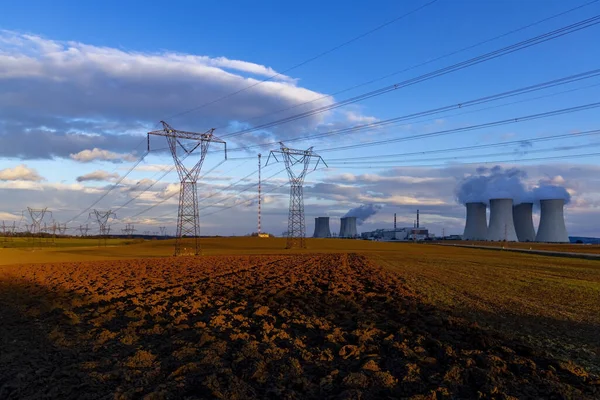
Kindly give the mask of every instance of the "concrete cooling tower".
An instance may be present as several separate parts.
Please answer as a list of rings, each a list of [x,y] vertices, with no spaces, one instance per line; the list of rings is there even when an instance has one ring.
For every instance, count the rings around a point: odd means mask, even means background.
[[[315,218],[315,231],[313,237],[318,238],[326,238],[331,237],[331,234],[329,224],[329,217],[317,217],[319,218]]]
[[[465,228],[463,236],[463,240],[486,240],[487,236],[487,230],[486,207],[485,203],[467,203],[466,208],[467,212]]]
[[[519,242],[531,242],[535,241],[535,231],[532,217],[533,203],[521,203],[513,207],[513,219],[516,232],[517,236]]]
[[[508,241],[513,242],[518,241],[518,238],[515,229],[513,217],[513,199],[490,199],[490,220],[487,232],[487,240],[492,241]]]
[[[341,220],[339,237],[346,238],[352,238],[357,237],[356,217],[342,217]]]
[[[565,224],[563,211],[564,203],[564,199],[549,199],[540,201],[541,212],[540,217],[540,221],[536,238],[536,242],[547,242],[564,243],[569,242],[569,239]]]

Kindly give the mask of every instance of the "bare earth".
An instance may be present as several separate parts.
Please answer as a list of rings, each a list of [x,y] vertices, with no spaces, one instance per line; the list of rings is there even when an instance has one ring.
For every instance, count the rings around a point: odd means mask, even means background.
[[[374,247],[366,253],[210,256],[197,258],[165,258],[65,263],[0,267],[0,398],[224,398],[330,398],[353,399],[403,398],[420,399],[471,398],[555,398],[592,399],[600,396],[600,379],[586,368],[544,351],[544,347],[471,322],[473,318],[492,323],[497,317],[482,318],[489,307],[498,315],[524,316],[543,309],[517,300],[511,285],[499,283],[495,294],[484,296],[482,290],[472,290],[472,284],[489,281],[490,276],[503,276],[533,298],[543,291],[527,281],[536,276],[550,282],[547,258],[515,254],[495,270],[469,250],[452,254],[441,252],[423,253],[425,246],[400,247]],[[576,301],[593,311],[597,307],[571,279],[574,270],[580,282],[591,282],[589,295],[596,295],[598,269],[578,259],[574,265],[553,267],[557,288],[576,287],[561,293],[565,300],[551,299],[546,308],[562,307],[549,317],[580,318],[591,325],[599,322],[564,305]],[[530,273],[520,273],[515,261]],[[472,308],[473,314],[464,312],[463,307]],[[441,296],[434,293],[445,287]]]

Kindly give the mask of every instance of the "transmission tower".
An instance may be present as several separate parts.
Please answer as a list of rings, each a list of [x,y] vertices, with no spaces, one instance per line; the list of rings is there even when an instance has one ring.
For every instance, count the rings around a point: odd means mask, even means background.
[[[99,241],[99,245],[104,244],[102,245],[106,246],[107,237],[110,232],[110,226],[108,222],[111,217],[116,218],[116,214],[111,210],[101,211],[94,209],[93,213],[90,213],[90,216],[94,215],[98,223],[99,227],[100,236]]]
[[[260,237],[261,235],[261,182],[261,155],[259,152],[258,157],[258,217],[257,232],[257,236]]]
[[[161,236],[166,237],[167,235],[166,231],[166,227],[165,226],[161,226],[160,228],[159,226]]]
[[[213,135],[214,128],[204,133],[198,133],[175,130],[165,122],[161,121],[164,129],[148,133],[148,151],[150,151],[150,135],[156,135],[166,137],[180,180],[180,188],[175,250],[174,255],[192,254],[196,255],[200,254],[200,244],[199,239],[200,229],[198,209],[197,184],[200,171],[211,142],[215,142],[224,144],[225,158],[227,160],[227,153],[226,142]],[[189,168],[183,164],[183,160],[188,157],[200,147],[200,158]],[[183,150],[183,158],[178,155],[178,149]],[[184,241],[191,241],[188,248]]]
[[[8,241],[8,225],[7,227],[4,221],[2,221],[2,229],[3,241],[6,242]]]
[[[279,161],[276,154],[280,154],[283,158],[290,182],[290,197],[288,223],[287,240],[286,248],[305,248],[305,223],[303,193],[303,183],[309,167],[313,159],[317,159],[313,170],[316,169],[320,161],[327,165],[321,157],[313,152],[313,146],[306,150],[289,149],[280,141],[280,150],[271,150],[266,166],[268,164],[271,154],[278,163]],[[300,168],[293,168],[299,164]]]
[[[126,224],[125,228],[123,229],[122,230],[123,234],[131,238],[133,234],[136,230],[133,224]]]
[[[56,228],[61,236],[65,236],[67,229],[68,231],[67,224],[65,223],[57,223],[56,226]]]
[[[41,237],[42,229],[41,225],[47,213],[53,214],[47,210],[47,208],[40,209],[36,209],[28,207],[27,210],[29,214],[31,219],[31,223],[29,227],[30,232],[32,236],[32,248],[36,248],[36,244],[41,244]]]
[[[80,233],[82,237],[87,236],[87,234],[89,230],[88,224],[84,225],[80,225],[79,228]]]

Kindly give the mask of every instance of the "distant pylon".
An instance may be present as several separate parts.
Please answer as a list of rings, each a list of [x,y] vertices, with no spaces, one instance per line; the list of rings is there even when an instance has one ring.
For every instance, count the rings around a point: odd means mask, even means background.
[[[225,151],[225,159],[227,159],[227,153],[226,142],[213,135],[214,129],[201,133],[190,132],[175,130],[165,122],[161,121],[164,129],[148,133],[148,151],[150,151],[150,135],[156,135],[166,137],[180,180],[180,190],[177,228],[176,232],[175,255],[191,254],[196,255],[200,254],[200,244],[199,240],[200,230],[197,191],[197,183],[201,168],[211,142],[223,143]],[[199,146],[200,150],[199,160],[189,168],[183,165],[183,159],[191,155]],[[180,147],[186,155],[182,159],[178,156],[178,151]],[[192,242],[189,249],[184,242],[185,238],[190,238]]]
[[[122,230],[123,233],[130,238],[131,238],[133,234],[136,230],[133,224],[126,224],[125,228],[123,229]]]
[[[259,152],[258,157],[258,217],[257,234],[260,238],[261,230],[261,155]]]
[[[57,223],[56,226],[59,233],[59,235],[63,236],[65,235],[67,230],[68,230],[67,225],[66,223]]]
[[[32,248],[36,248],[36,244],[41,244],[42,223],[46,214],[53,214],[47,210],[47,208],[40,209],[36,209],[29,207],[27,209],[31,219],[30,230],[32,238]]]
[[[90,216],[94,215],[98,223],[99,227],[99,235],[100,233],[99,241],[99,245],[104,244],[102,245],[106,246],[107,237],[110,233],[110,226],[108,222],[111,217],[116,218],[116,214],[111,210],[101,211],[94,209]]]
[[[271,154],[278,163],[277,154],[282,154],[290,182],[290,197],[288,223],[287,240],[286,248],[305,248],[305,223],[303,193],[303,186],[304,180],[311,162],[313,158],[317,160],[313,169],[315,171],[320,161],[326,164],[321,157],[313,152],[313,146],[306,150],[289,149],[280,141],[280,149],[271,151],[266,165],[268,165]],[[301,169],[294,171],[295,165],[300,165]]]
[[[161,226],[160,228],[159,226],[161,236],[165,237],[167,236],[166,232],[166,228],[165,226]]]
[[[80,233],[82,237],[87,236],[87,234],[89,230],[88,224],[84,225],[80,225],[79,228]]]

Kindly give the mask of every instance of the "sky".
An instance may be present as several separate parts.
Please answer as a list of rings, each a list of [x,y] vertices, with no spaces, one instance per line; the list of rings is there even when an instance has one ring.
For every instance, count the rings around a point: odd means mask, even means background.
[[[49,209],[45,222],[68,223],[70,230],[87,224],[97,230],[92,210],[113,210],[112,233],[134,223],[137,232],[175,231],[179,182],[164,137],[152,137],[147,155],[147,132],[162,128],[161,119],[176,129],[203,132],[215,127],[214,134],[227,142],[227,161],[222,147],[213,142],[202,167],[198,188],[202,235],[245,235],[257,230],[257,153],[263,154],[263,230],[279,235],[287,229],[289,190],[284,165],[267,156],[282,141],[291,148],[311,148],[327,162],[308,174],[304,186],[307,235],[311,236],[316,216],[330,216],[332,232],[339,228],[339,217],[362,205],[376,204],[379,211],[359,225],[359,231],[392,227],[395,212],[400,226],[412,226],[418,208],[422,224],[437,234],[462,234],[465,212],[455,193],[463,180],[498,166],[505,170],[518,169],[527,189],[549,184],[564,187],[572,199],[565,209],[567,228],[572,236],[600,236],[600,135],[597,121],[600,54],[595,43],[600,34],[600,24],[590,19],[600,14],[600,1],[506,0],[488,1],[412,0],[408,1],[330,2],[305,1],[221,2],[214,1],[128,2],[27,1],[4,3],[0,23],[0,223],[28,224],[27,207]],[[585,20],[589,21],[542,43],[525,41]],[[187,165],[198,160],[190,155]]]

